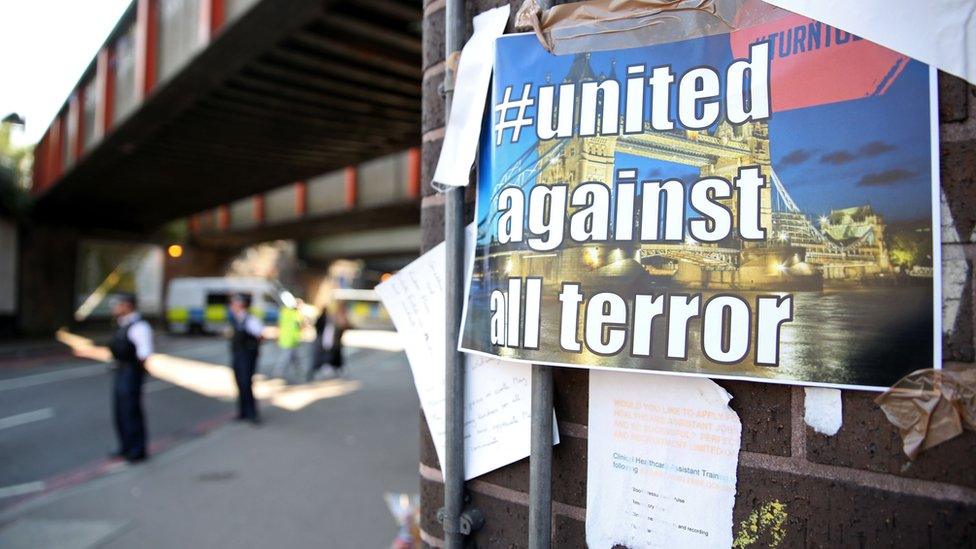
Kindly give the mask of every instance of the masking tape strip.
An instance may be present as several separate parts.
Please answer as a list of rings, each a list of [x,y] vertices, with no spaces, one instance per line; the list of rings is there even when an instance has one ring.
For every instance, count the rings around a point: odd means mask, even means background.
[[[510,8],[507,4],[479,14],[474,19],[474,33],[463,48],[459,57],[450,56],[445,62],[449,75],[454,74],[454,93],[441,152],[433,177],[433,186],[440,191],[444,186],[462,187],[468,184],[472,167],[475,160],[493,67],[495,39],[503,34],[509,18]],[[456,62],[456,73],[452,68]]]
[[[939,370],[931,369],[918,370],[906,376],[875,400],[891,423],[898,428],[903,440],[903,448],[906,455],[913,460],[923,451],[956,437],[965,429],[976,430],[976,368],[953,368],[947,367]]]
[[[804,407],[804,419],[805,423],[819,433],[829,436],[835,435],[841,428],[843,421],[842,392],[838,389],[819,387],[804,387],[805,394]]]
[[[516,15],[516,29],[533,31],[547,50],[558,55],[644,46],[726,33],[742,27],[757,25],[789,15],[787,11],[753,0],[588,0],[555,6],[543,11],[536,0],[525,0]]]

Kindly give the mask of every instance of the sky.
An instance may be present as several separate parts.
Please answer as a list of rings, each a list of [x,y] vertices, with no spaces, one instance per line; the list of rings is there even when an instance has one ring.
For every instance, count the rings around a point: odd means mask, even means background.
[[[870,204],[890,222],[926,218],[930,211],[930,183],[928,87],[928,67],[916,61],[910,61],[883,95],[774,113],[769,120],[770,144],[773,167],[798,206],[813,219],[834,209]],[[597,75],[614,73],[624,91],[625,66],[644,62],[648,67],[669,64],[677,76],[695,66],[708,65],[718,68],[721,75],[733,58],[727,35],[649,47],[593,53],[589,63]],[[493,106],[501,102],[505,86],[513,86],[513,98],[520,96],[523,83],[563,82],[574,56],[553,56],[544,52],[533,35],[504,37],[498,41]],[[510,143],[511,130],[506,131],[502,146],[495,148],[493,140],[488,154],[481,154],[481,170],[497,186],[499,174],[521,155],[537,146],[534,126],[526,126],[517,142]],[[677,178],[688,184],[699,179],[697,168],[618,153],[615,158],[616,167],[638,167],[641,179]],[[483,217],[490,189],[480,188],[479,220]],[[494,138],[488,127],[483,139]],[[535,116],[535,107],[530,107],[526,113]]]
[[[0,19],[3,23],[3,29],[0,33],[0,118],[14,111],[26,119],[26,127],[23,132],[15,132],[14,138],[19,145],[35,143],[44,133],[84,71],[95,57],[100,47],[132,0],[0,0]]]

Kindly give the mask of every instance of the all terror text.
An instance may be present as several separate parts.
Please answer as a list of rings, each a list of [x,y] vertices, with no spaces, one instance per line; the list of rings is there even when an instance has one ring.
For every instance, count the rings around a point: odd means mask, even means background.
[[[607,184],[599,182],[582,183],[570,193],[567,185],[536,186],[526,195],[520,187],[505,187],[495,203],[499,213],[496,232],[500,244],[523,243],[533,251],[551,251],[563,247],[567,241],[578,244],[612,241],[634,243],[715,243],[730,240],[760,242],[766,240],[767,231],[760,223],[760,192],[768,184],[759,166],[745,166],[731,182],[717,177],[702,178],[688,186],[678,179],[642,182],[638,189],[635,169],[619,169],[614,193]],[[757,295],[752,302],[734,294],[718,294],[705,299],[701,294],[675,293],[638,294],[625,297],[609,291],[587,296],[580,282],[559,281],[559,344],[561,351],[608,356],[626,352],[635,357],[652,357],[653,330],[664,330],[664,348],[659,355],[670,360],[687,360],[690,331],[698,321],[702,354],[713,362],[733,365],[746,359],[754,342],[753,360],[757,366],[778,366],[781,326],[793,320],[793,295]],[[492,345],[539,350],[543,286],[542,277],[508,278],[506,288],[495,288],[490,295],[490,340]],[[686,200],[697,217],[687,218]],[[639,201],[640,215],[633,215]]]

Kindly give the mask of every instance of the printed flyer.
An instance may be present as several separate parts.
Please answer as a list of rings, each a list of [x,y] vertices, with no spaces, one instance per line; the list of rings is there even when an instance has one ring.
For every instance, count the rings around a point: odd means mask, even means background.
[[[938,170],[934,68],[818,21],[787,13],[785,17],[728,33],[651,46],[554,56],[531,34],[503,36],[496,41],[493,85],[479,159],[476,253],[461,343],[462,350],[531,363],[662,372],[835,387],[886,388],[911,371],[940,365]]]
[[[654,379],[618,372],[592,372],[589,379],[588,421],[586,537],[588,547],[626,547],[634,549],[660,547],[732,547],[732,521],[741,433],[741,421],[728,405],[731,396],[712,380],[670,377]]]

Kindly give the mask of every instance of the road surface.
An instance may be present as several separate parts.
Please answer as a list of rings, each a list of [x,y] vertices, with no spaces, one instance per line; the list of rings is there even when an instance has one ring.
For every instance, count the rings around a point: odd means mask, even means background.
[[[159,338],[157,351],[163,356],[149,367],[158,377],[147,380],[145,404],[154,456],[145,465],[131,466],[105,459],[115,445],[110,413],[111,375],[103,363],[66,356],[0,361],[0,518],[0,546],[94,547],[169,546],[386,547],[397,530],[383,500],[384,492],[417,493],[417,399],[403,353],[351,348],[345,377],[291,387],[273,380],[257,383],[265,424],[257,428],[228,421],[235,409],[230,371],[221,366],[227,362],[226,342],[213,338]],[[277,357],[274,343],[264,344],[261,369],[267,369]]]

